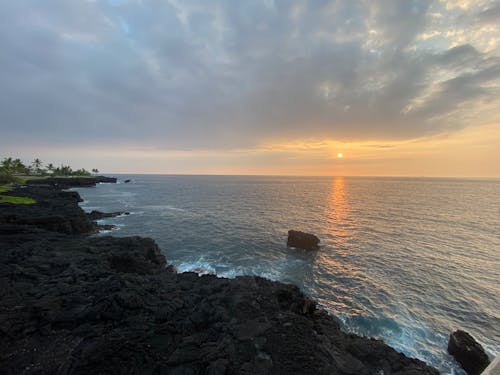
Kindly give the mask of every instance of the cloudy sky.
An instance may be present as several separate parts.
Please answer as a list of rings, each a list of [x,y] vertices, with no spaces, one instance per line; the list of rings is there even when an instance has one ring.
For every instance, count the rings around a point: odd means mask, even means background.
[[[13,156],[28,160],[38,155],[42,160],[111,172],[358,175],[500,176],[500,1],[474,0],[287,1],[269,0],[254,1],[114,0],[0,0],[0,157]],[[344,152],[344,158],[338,159],[337,152]]]

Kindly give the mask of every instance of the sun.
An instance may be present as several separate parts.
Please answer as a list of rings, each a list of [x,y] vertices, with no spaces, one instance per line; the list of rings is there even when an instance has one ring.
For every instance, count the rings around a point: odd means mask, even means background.
[[[343,153],[339,152],[337,155],[338,158],[343,158]]]

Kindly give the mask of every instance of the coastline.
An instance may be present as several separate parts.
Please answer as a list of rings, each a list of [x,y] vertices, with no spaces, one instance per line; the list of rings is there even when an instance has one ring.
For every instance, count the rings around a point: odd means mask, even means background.
[[[87,237],[98,229],[78,205],[79,193],[60,191],[77,183],[76,179],[64,179],[55,185],[42,183],[12,190],[12,194],[34,197],[38,203],[28,206],[1,204],[0,209],[0,279],[3,287],[0,296],[0,330],[7,339],[2,341],[0,362],[5,373],[96,373],[103,372],[201,374],[249,373],[276,374],[369,374],[374,373],[395,374],[437,374],[436,370],[415,359],[410,359],[379,341],[341,332],[338,324],[294,286],[257,277],[219,278],[209,275],[199,276],[193,273],[178,273],[170,266],[153,240],[139,237]]]

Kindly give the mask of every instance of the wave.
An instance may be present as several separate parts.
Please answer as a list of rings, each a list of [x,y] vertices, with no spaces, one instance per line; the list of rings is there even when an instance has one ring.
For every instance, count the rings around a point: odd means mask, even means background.
[[[448,335],[442,334],[434,330],[427,327],[419,321],[413,320],[407,315],[402,319],[398,319],[394,317],[380,316],[370,316],[360,315],[350,316],[343,314],[339,316],[343,328],[347,331],[363,336],[381,339],[388,345],[410,357],[417,358],[427,363],[431,363],[440,370],[441,374],[453,374],[457,375],[464,374],[459,366],[452,357],[445,352],[448,340]],[[444,349],[439,350],[431,349],[437,347]]]
[[[266,268],[256,267],[238,266],[218,261],[209,260],[204,257],[193,260],[176,262],[177,261],[172,262],[178,271],[179,272],[193,272],[200,275],[211,274],[221,278],[227,278],[232,279],[241,276],[257,276],[269,279],[275,281],[283,280],[284,276],[283,268],[273,267]]]
[[[156,211],[162,211],[166,210],[175,211],[186,212],[186,210],[184,209],[169,205],[151,205],[149,206],[145,206],[144,208]]]

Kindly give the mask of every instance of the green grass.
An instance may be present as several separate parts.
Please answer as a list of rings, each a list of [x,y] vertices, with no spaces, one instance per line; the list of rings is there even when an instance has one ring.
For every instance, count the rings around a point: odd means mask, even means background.
[[[32,176],[24,175],[20,175],[16,177],[18,178],[20,184],[27,184],[25,183],[29,180],[37,180],[48,179],[52,177],[53,176]]]
[[[35,204],[37,200],[27,197],[13,196],[2,194],[11,190],[13,185],[9,184],[0,184],[0,203],[23,204]],[[27,180],[32,180],[49,179],[54,177],[75,178],[79,178],[86,177],[90,178],[94,176],[16,176],[18,183],[25,184]]]
[[[9,184],[3,184],[5,185],[0,185],[0,193],[3,193],[8,191],[11,190],[11,185]]]
[[[0,195],[0,203],[4,203],[21,204],[35,204],[36,200],[33,199],[28,197],[12,196],[6,195]]]
[[[13,196],[0,194],[0,203],[4,203],[5,202],[15,204],[35,204],[37,200],[27,197]],[[3,184],[5,185],[0,185],[0,193],[4,193],[10,190],[11,190],[12,186],[9,184]]]

